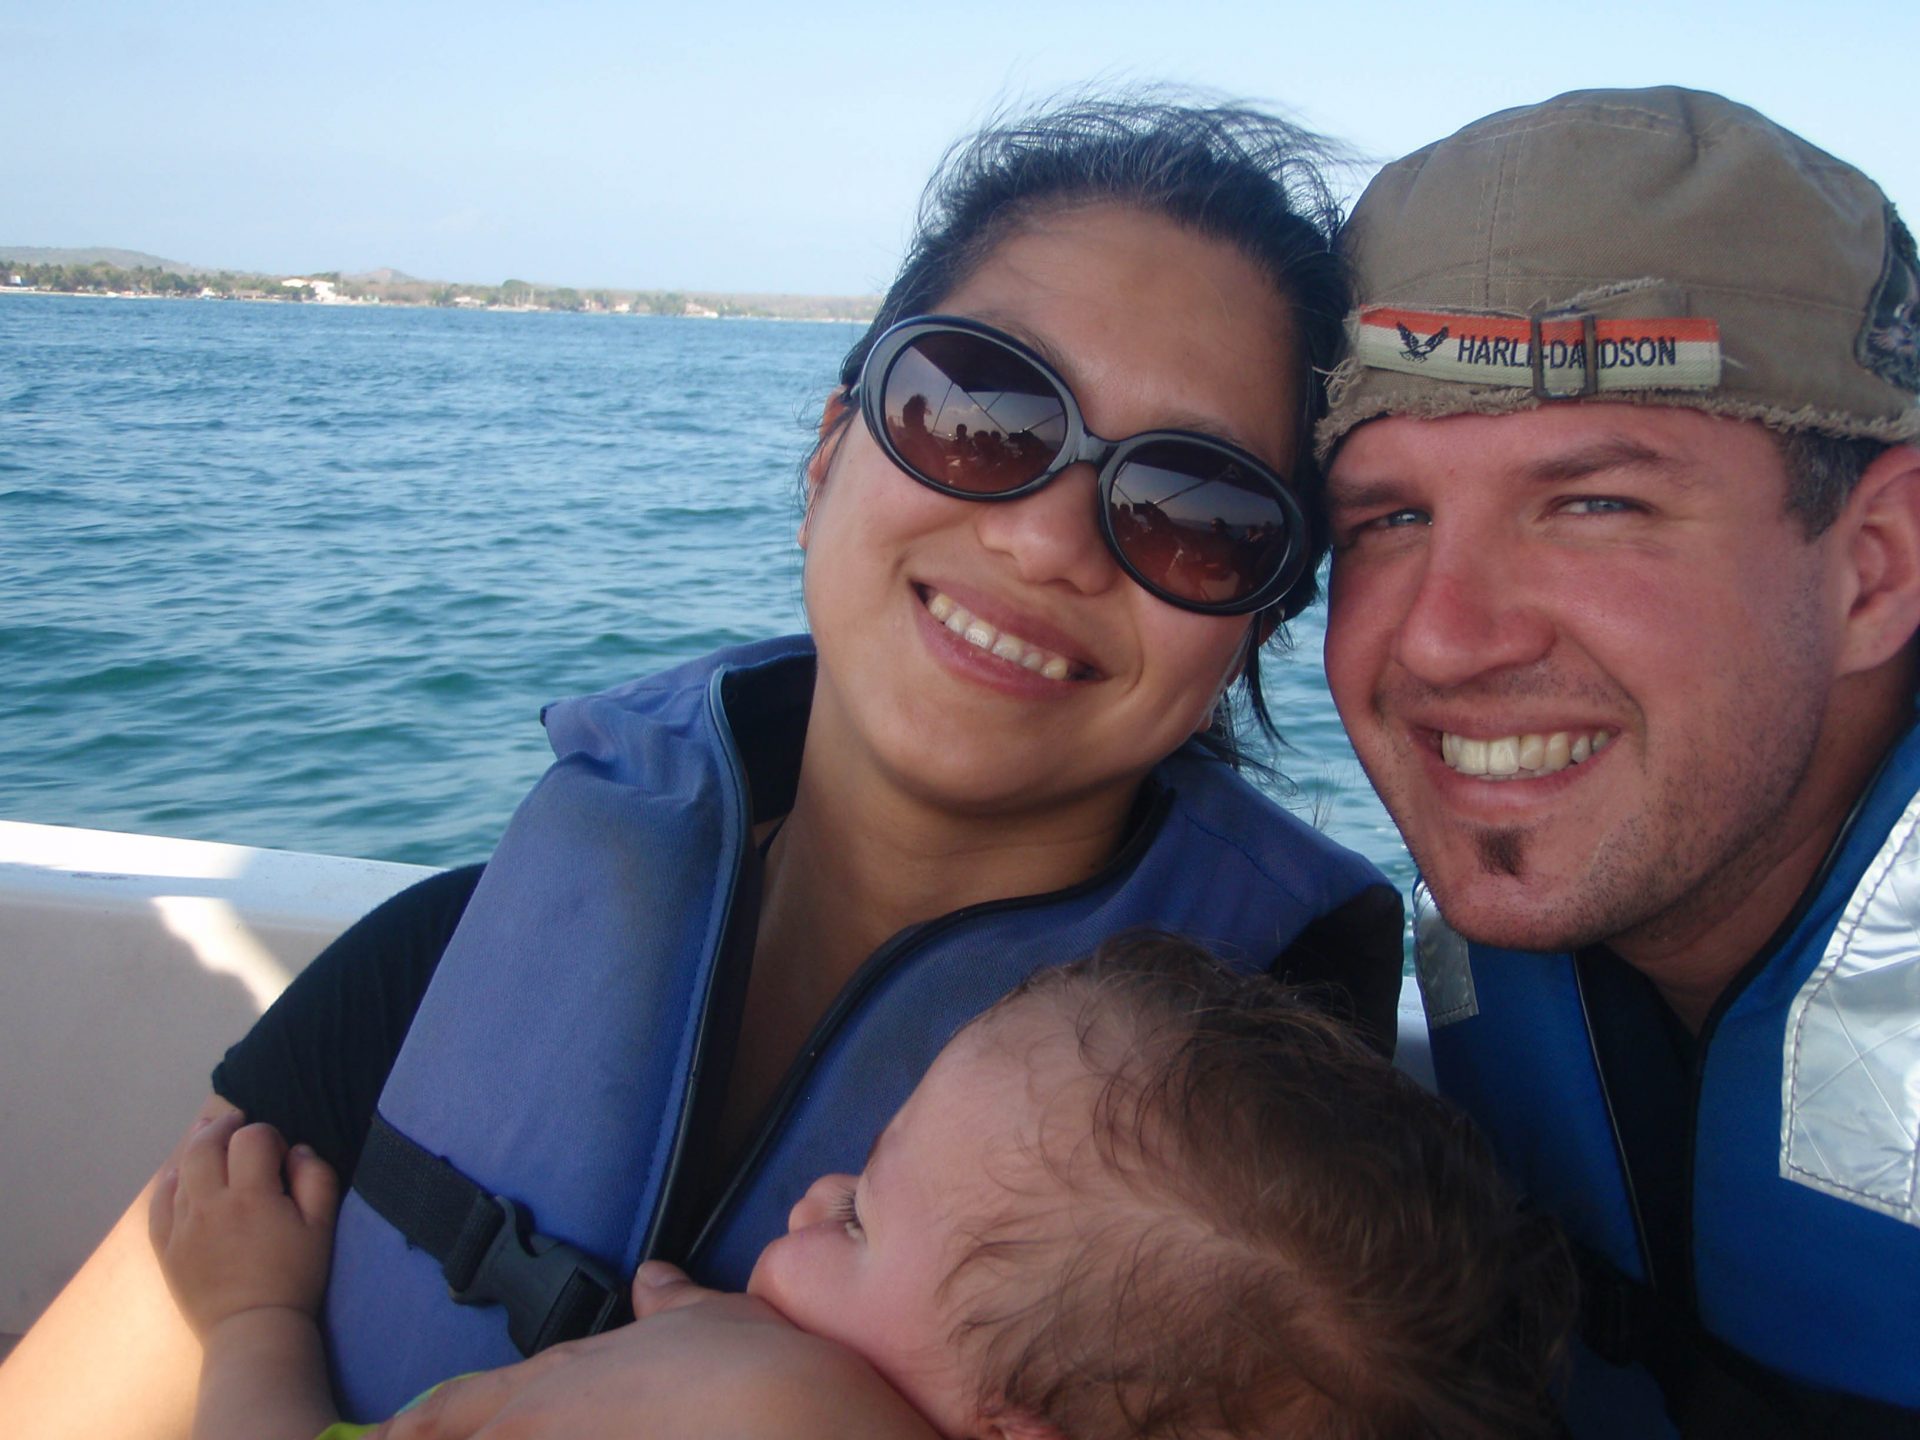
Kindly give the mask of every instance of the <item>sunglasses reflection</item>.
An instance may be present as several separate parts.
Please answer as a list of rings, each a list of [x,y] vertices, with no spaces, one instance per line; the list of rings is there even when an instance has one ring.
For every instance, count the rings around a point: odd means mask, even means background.
[[[972,393],[951,385],[936,415],[927,395],[916,388],[888,418],[894,443],[910,466],[955,488],[986,494],[1016,489],[1042,474],[1055,456],[1064,438],[1064,414],[1055,407],[1057,422],[1048,428],[1060,432],[1051,439],[1030,427],[1008,431],[993,420],[991,403],[984,403]]]
[[[1227,603],[1247,593],[1278,564],[1285,538],[1272,523],[1236,526],[1217,514],[1208,517],[1176,518],[1153,500],[1123,501],[1120,483],[1116,483],[1109,512],[1115,544],[1129,562],[1161,585],[1206,603]]]

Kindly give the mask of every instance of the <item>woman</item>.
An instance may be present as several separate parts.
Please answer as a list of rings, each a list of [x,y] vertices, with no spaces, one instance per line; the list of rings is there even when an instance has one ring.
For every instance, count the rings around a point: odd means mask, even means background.
[[[1257,647],[1311,597],[1320,543],[1309,453],[1310,367],[1325,363],[1344,303],[1324,235],[1329,212],[1297,131],[1253,114],[1149,104],[1082,104],[983,134],[937,178],[908,261],[829,398],[808,472],[803,544],[812,639],[745,647],[547,714],[559,762],[517,814],[483,877],[457,871],[383,906],[313,965],[217,1072],[208,1115],[238,1105],[355,1174],[328,1296],[336,1375],[351,1410],[384,1411],[448,1372],[485,1367],[604,1322],[618,1279],[518,1231],[562,1236],[617,1271],[648,1255],[687,1260],[700,1277],[733,1285],[814,1175],[858,1166],[847,1137],[873,1135],[953,1028],[1030,969],[1135,924],[1189,931],[1239,962],[1333,984],[1375,1033],[1390,1034],[1399,958],[1399,903],[1377,871],[1268,804],[1193,738],[1221,747],[1225,695],[1237,680],[1257,694]],[[121,1376],[86,1378],[89,1435],[183,1429],[192,1350],[131,1224],[124,1220],[10,1365],[21,1402],[52,1407],[72,1335],[142,1329]]]

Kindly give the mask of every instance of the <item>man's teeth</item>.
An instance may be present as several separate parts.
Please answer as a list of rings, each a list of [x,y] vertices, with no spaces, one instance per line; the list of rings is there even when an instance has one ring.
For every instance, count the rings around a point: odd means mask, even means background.
[[[925,603],[934,618],[972,645],[1052,680],[1068,680],[1072,666],[1066,658],[1033,645],[1010,633],[999,631],[942,592],[933,592]]]
[[[1443,732],[1440,744],[1443,761],[1459,773],[1496,780],[1534,778],[1550,774],[1585,761],[1605,748],[1612,738],[1612,732],[1609,731],[1533,733],[1483,740]]]

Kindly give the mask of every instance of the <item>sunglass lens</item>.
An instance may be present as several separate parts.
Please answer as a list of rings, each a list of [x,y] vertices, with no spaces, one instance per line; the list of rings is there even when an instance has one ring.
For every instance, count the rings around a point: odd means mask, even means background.
[[[1063,401],[1047,378],[1015,354],[976,335],[951,330],[921,336],[908,345],[889,369],[884,390],[884,415],[891,443],[908,466],[937,485],[972,494],[992,495],[1017,489],[1043,475],[1066,441],[1067,417]]]
[[[1109,512],[1116,545],[1142,577],[1170,595],[1207,605],[1226,605],[1253,596],[1278,574],[1290,547],[1288,516],[1267,482],[1225,454],[1176,440],[1153,440],[1128,453],[1114,475]]]

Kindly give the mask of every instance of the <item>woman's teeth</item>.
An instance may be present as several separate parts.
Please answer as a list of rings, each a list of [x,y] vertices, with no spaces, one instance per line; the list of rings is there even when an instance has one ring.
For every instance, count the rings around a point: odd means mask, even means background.
[[[1443,732],[1440,742],[1441,756],[1448,766],[1462,774],[1496,780],[1538,778],[1586,761],[1591,755],[1599,753],[1612,740],[1612,733],[1601,730],[1589,732],[1530,733],[1489,740],[1475,739]]]
[[[925,603],[929,612],[948,629],[974,646],[1049,679],[1063,681],[1069,678],[1072,666],[1065,657],[1033,645],[1012,634],[997,630],[943,593],[935,591],[930,594]]]

